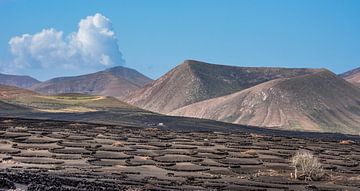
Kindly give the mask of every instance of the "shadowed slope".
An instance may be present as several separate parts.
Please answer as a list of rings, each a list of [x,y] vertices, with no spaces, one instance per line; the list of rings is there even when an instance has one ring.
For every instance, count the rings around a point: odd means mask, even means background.
[[[23,110],[27,110],[26,108],[13,104],[11,104],[4,102],[0,100],[0,110],[1,110],[0,112],[1,114],[6,113],[10,113],[12,114],[16,112],[17,111]]]
[[[129,103],[148,110],[163,113],[167,113],[184,106],[200,101],[236,92],[253,86],[273,79],[288,77],[292,77],[301,75],[314,73],[319,71],[322,69],[297,69],[275,68],[240,67],[210,64],[191,60],[187,60],[182,64],[178,66],[157,80],[143,88],[133,93],[124,100]]]
[[[267,82],[248,89],[225,96],[207,100],[200,102],[181,108],[170,113],[172,115],[185,116],[212,119],[227,122],[250,125],[269,127],[280,127],[285,129],[322,131],[352,133],[356,134],[360,132],[360,89],[359,89],[328,71],[324,71],[319,73],[284,79],[278,79]]]

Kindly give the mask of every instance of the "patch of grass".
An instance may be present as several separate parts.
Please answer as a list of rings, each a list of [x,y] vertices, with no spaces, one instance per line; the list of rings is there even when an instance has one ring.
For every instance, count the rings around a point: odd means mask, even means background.
[[[80,112],[103,111],[123,109],[135,109],[135,107],[130,106],[130,105],[120,101],[115,98],[102,96],[97,96],[78,94],[60,94],[62,95],[46,96],[42,95],[24,96],[20,96],[8,101],[14,104],[29,107],[38,110],[46,112]]]
[[[47,97],[61,100],[89,100],[98,99],[102,97],[102,96],[83,95],[81,94],[62,94],[60,95],[49,96]]]

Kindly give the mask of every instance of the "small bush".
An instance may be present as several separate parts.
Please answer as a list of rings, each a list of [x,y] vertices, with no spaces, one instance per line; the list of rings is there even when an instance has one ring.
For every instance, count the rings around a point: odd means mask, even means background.
[[[340,144],[345,145],[350,145],[355,144],[355,142],[351,140],[344,140],[340,141]]]
[[[320,180],[326,175],[323,171],[322,165],[317,158],[310,153],[305,151],[301,151],[303,152],[297,152],[294,157],[293,155],[292,161],[292,165],[295,167],[295,171],[294,175],[296,179],[308,180],[315,181]]]
[[[124,145],[124,144],[118,141],[114,142],[112,144],[113,147],[123,147]]]

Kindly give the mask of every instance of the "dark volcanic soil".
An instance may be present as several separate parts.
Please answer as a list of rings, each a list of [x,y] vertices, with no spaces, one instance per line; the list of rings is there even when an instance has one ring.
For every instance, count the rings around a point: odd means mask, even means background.
[[[51,121],[0,118],[0,189],[39,190],[360,190],[360,145],[355,136],[353,141],[341,141],[341,136],[328,136],[327,140],[315,139],[329,134],[313,134],[310,140],[299,136],[261,135],[252,133],[200,132],[181,132],[169,130],[161,130],[153,128],[135,128],[94,124]],[[320,158],[328,176],[325,180],[316,182],[295,180],[291,178],[289,173],[293,172],[289,159],[299,150],[308,150]]]

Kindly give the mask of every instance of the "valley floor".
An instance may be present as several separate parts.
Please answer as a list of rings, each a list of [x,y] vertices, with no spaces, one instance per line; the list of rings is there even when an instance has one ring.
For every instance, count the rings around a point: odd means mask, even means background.
[[[297,136],[263,135],[251,133],[201,132],[182,132],[171,130],[161,130],[154,128],[140,128],[109,125],[41,120],[32,120],[9,118],[0,118],[0,189],[57,190],[210,190],[360,190],[360,145],[357,140],[340,143],[339,139],[330,139],[326,140],[301,138]],[[313,152],[321,161],[328,176],[325,180],[313,182],[292,179],[290,174],[294,171],[290,164],[290,159],[298,150],[307,150]]]

